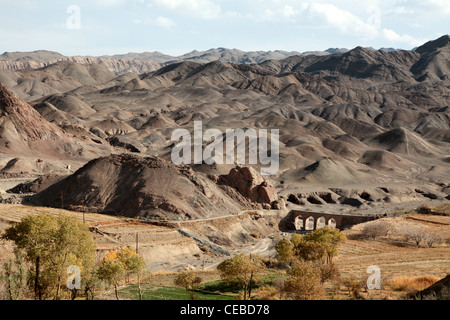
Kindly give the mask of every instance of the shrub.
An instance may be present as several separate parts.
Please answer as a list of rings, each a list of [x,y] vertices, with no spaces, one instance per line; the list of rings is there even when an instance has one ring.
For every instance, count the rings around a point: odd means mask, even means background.
[[[353,278],[346,279],[343,284],[347,287],[349,294],[351,298],[356,300],[360,300],[364,299],[362,295],[361,294],[361,290],[365,287],[365,283],[362,279],[358,279],[351,277]]]
[[[429,248],[433,247],[434,244],[438,244],[442,243],[442,237],[434,233],[430,232],[426,234],[425,239],[424,239]]]
[[[422,241],[426,239],[427,235],[427,233],[425,229],[421,227],[415,226],[403,226],[397,230],[397,235],[402,235],[407,242],[411,241],[414,242],[417,247],[419,247]]]
[[[335,263],[328,263],[330,264],[324,263],[316,263],[316,267],[320,270],[321,280],[322,284],[326,282],[326,281],[330,281],[339,279],[340,275],[339,269],[337,267]]]
[[[176,286],[184,288],[188,293],[191,299],[191,300],[195,300],[195,296],[194,291],[195,290],[197,286],[201,284],[203,280],[193,271],[191,270],[180,270],[174,280],[174,283]]]
[[[391,232],[392,228],[391,224],[389,222],[385,221],[376,221],[365,224],[365,225],[362,231],[363,235],[364,235],[373,239],[378,238],[376,237],[386,236]]]
[[[401,291],[407,293],[409,295],[413,295],[417,292],[423,290],[427,288],[436,282],[440,280],[439,278],[432,276],[419,276],[413,277],[403,276],[395,277],[388,281],[388,285],[392,290],[397,291]]]
[[[280,294],[279,290],[275,287],[271,286],[262,286],[254,291],[254,295],[253,300],[263,300],[267,301],[274,300],[279,300],[280,298]]]

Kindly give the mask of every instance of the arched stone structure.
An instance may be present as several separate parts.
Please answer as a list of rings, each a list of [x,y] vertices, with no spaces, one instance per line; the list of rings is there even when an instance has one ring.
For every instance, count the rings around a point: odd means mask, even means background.
[[[311,231],[328,226],[343,229],[350,226],[361,223],[377,219],[379,217],[371,216],[363,216],[339,214],[332,214],[301,211],[293,210],[286,216],[280,224],[280,230],[283,229],[287,231]]]
[[[315,228],[315,221],[314,217],[311,216],[306,219],[305,228],[305,230],[309,231],[313,231]]]
[[[325,218],[323,217],[321,217],[317,219],[316,228],[316,229],[320,229],[325,227],[327,224],[327,222]]]
[[[335,228],[336,228],[337,224],[335,219],[334,218],[330,218],[328,221],[328,226]]]
[[[305,228],[304,221],[301,217],[297,217],[295,220],[295,229],[298,230],[303,230]]]

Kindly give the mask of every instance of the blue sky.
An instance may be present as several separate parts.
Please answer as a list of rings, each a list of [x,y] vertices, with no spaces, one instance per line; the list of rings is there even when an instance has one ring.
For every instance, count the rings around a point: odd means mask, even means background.
[[[219,47],[235,48],[247,51],[260,50],[280,50],[295,51],[324,50],[331,47],[352,48],[357,46],[390,47],[409,49],[446,34],[450,28],[450,0],[379,0],[365,1],[343,0],[153,0],[51,0],[0,0],[0,51],[32,51],[42,49],[56,51],[66,55],[108,55],[132,52],[157,51],[173,55]],[[71,6],[79,9],[79,15],[74,11],[67,11]],[[80,29],[72,29],[79,22]]]

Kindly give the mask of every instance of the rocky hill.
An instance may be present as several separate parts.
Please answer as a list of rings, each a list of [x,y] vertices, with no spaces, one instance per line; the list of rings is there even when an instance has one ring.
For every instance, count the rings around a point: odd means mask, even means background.
[[[72,175],[52,185],[29,200],[36,204],[53,207],[61,206],[62,200],[66,208],[77,207],[83,207],[89,211],[135,218],[141,218],[153,221],[178,221],[208,219],[231,215],[239,215],[242,209],[262,208],[263,203],[270,208],[278,198],[277,192],[274,188],[264,184],[264,180],[256,171],[242,168],[235,169],[218,184],[218,177],[210,177],[205,174],[194,171],[190,168],[176,166],[169,162],[156,158],[122,154],[93,160]],[[247,180],[248,194],[235,186],[242,186],[240,175]]]
[[[55,170],[65,170],[71,166],[84,162],[88,159],[111,153],[112,149],[107,142],[90,136],[81,126],[77,132],[70,131],[76,127],[69,127],[59,126],[47,120],[32,107],[0,83],[0,151],[3,160],[6,156],[7,162],[0,172],[7,175],[22,174],[42,174],[51,172]]]

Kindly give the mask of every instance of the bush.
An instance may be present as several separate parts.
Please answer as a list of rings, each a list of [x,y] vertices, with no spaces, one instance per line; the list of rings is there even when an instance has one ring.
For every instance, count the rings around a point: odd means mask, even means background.
[[[440,244],[444,242],[441,236],[432,230],[428,230],[422,227],[416,226],[403,226],[397,230],[397,234],[404,237],[405,241],[409,242],[413,242],[416,246],[420,247],[420,244],[424,242],[427,246],[431,248],[436,244]]]
[[[355,300],[362,300],[365,298],[361,295],[361,291],[366,285],[366,284],[363,279],[358,279],[351,277],[353,278],[346,279],[343,284],[347,287],[350,297]]]
[[[202,282],[203,281],[194,271],[190,270],[180,270],[174,280],[174,284],[178,287],[184,288],[188,293],[190,297],[191,300],[195,300],[195,296],[194,291]]]
[[[275,300],[279,300],[280,298],[280,293],[278,289],[272,286],[262,286],[254,291],[253,301],[254,300],[262,300],[266,301]]]
[[[433,247],[434,244],[440,244],[444,241],[442,241],[442,237],[434,233],[430,232],[428,232],[425,237],[425,242],[430,248]]]
[[[328,281],[338,280],[340,276],[340,272],[335,263],[329,263],[331,264],[323,263],[319,263],[315,266],[320,270],[321,278],[321,282],[322,284]]]
[[[422,241],[426,239],[427,235],[427,231],[424,228],[416,226],[403,226],[397,230],[397,234],[403,236],[406,242],[414,242],[417,247],[419,247]]]
[[[432,276],[419,276],[413,277],[403,276],[395,277],[388,281],[388,285],[392,290],[397,291],[405,292],[409,295],[413,295],[419,291],[423,290],[427,288],[436,282],[440,280],[439,278]]]
[[[376,221],[365,224],[365,225],[362,231],[363,235],[364,235],[370,238],[374,239],[378,237],[386,236],[391,232],[392,228],[391,224],[389,222],[385,221]]]

